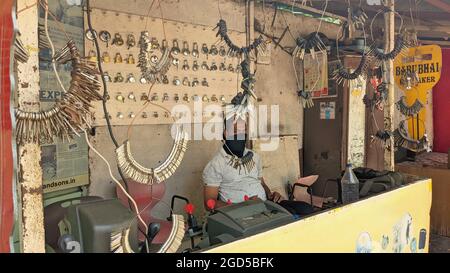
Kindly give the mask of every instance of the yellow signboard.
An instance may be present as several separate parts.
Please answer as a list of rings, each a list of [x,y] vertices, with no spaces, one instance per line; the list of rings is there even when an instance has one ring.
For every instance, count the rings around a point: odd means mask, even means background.
[[[408,106],[413,105],[416,100],[418,100],[424,105],[426,105],[427,99],[427,92],[433,88],[440,79],[442,64],[442,53],[441,48],[437,45],[427,45],[423,46],[413,47],[405,50],[405,54],[399,54],[394,61],[394,67],[395,83],[404,93]],[[417,139],[422,138],[425,133],[426,111],[425,108],[420,111],[418,115],[414,117],[410,117],[408,121],[408,126],[410,137]]]

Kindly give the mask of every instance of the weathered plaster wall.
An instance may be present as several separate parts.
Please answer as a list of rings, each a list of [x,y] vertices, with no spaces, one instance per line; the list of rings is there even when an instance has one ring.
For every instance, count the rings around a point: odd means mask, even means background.
[[[26,253],[29,252],[45,252],[44,228],[42,190],[42,171],[40,166],[41,150],[39,145],[30,143],[18,147],[19,171],[18,177],[22,208],[22,251]],[[39,88],[38,43],[38,11],[37,6],[24,10],[18,17],[18,26],[21,33],[21,40],[30,53],[30,59],[25,63],[19,63],[17,68],[18,74],[18,106],[25,111],[39,111]],[[17,2],[17,10],[34,5],[36,3],[31,0],[21,0]]]

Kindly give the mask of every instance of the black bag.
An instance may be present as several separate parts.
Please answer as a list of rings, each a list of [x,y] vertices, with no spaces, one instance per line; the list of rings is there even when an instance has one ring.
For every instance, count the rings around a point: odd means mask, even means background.
[[[377,171],[372,169],[366,168],[355,168],[353,171],[358,179],[360,183],[360,197],[364,197],[370,194],[375,194],[390,190],[400,186],[405,183],[405,177],[401,173],[388,171]]]

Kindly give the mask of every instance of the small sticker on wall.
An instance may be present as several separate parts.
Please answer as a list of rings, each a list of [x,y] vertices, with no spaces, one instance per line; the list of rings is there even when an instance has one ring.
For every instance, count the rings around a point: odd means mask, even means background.
[[[336,103],[334,102],[321,102],[320,105],[320,119],[325,120],[333,120],[335,119],[335,115]]]

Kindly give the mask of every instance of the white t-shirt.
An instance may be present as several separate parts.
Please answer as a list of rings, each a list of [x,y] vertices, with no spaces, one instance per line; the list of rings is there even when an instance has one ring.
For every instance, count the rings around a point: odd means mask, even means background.
[[[262,166],[260,156],[252,151],[255,165],[249,173],[242,167],[240,171],[234,168],[228,164],[231,158],[222,147],[214,157],[206,166],[203,172],[203,181],[206,186],[219,187],[219,199],[225,202],[229,200],[233,203],[243,202],[245,194],[249,197],[257,196],[262,200],[267,200],[266,195],[263,187],[261,183],[262,173]],[[244,155],[252,150],[246,149],[245,148]]]

